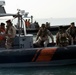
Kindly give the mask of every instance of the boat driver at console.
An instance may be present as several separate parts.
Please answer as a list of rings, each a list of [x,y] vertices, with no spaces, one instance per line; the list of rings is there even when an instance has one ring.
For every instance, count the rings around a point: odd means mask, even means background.
[[[36,41],[36,45],[40,47],[45,46],[43,47],[47,47],[47,46],[49,43],[49,37],[47,36],[50,36],[52,40],[52,43],[54,43],[54,39],[52,33],[46,28],[45,24],[42,24],[42,25],[37,34]]]
[[[6,42],[5,45],[7,49],[10,48],[12,48],[13,40],[15,38],[16,34],[16,30],[11,21],[12,20],[8,20],[6,21],[7,25],[6,28],[7,26],[6,31],[6,35],[5,33],[6,38]]]

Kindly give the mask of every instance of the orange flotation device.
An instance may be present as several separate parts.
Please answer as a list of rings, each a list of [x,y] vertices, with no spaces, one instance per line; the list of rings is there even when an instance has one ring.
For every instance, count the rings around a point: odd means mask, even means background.
[[[5,36],[4,38],[5,29],[0,29],[0,41],[3,40],[4,40]]]

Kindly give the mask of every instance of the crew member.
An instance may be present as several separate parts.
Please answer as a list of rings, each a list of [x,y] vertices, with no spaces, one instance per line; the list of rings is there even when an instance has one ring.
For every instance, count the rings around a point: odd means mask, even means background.
[[[76,44],[76,30],[75,23],[73,21],[70,26],[66,31],[71,35],[72,39],[72,44]]]
[[[0,47],[5,47],[5,23],[1,23],[0,26]]]
[[[44,25],[43,23],[37,34],[36,40],[36,44],[41,47],[43,44],[44,47],[48,47],[47,46],[49,42],[49,37],[47,36],[50,36],[52,40],[52,43],[54,43],[54,39],[52,33],[45,27],[45,23]]]
[[[59,29],[58,33],[56,35],[56,45],[60,47],[65,47],[69,45],[69,40],[71,40],[71,36],[66,32],[63,26],[60,26]]]
[[[14,39],[16,34],[16,30],[11,21],[12,20],[7,20],[6,23],[7,23],[6,36],[6,44],[5,44],[7,49],[10,48],[12,48],[13,40]]]

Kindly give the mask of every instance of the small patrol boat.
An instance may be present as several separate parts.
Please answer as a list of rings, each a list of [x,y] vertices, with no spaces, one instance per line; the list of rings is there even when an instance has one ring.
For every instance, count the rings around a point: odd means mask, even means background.
[[[26,28],[24,24],[23,26],[24,22],[22,20],[22,15],[19,14],[19,12],[16,14],[9,14],[3,13],[5,14],[0,14],[0,17],[8,16],[12,16],[18,18],[18,27],[16,37],[14,39],[13,43],[13,47],[12,49],[0,48],[0,67],[35,67],[39,66],[37,67],[42,66],[52,66],[71,65],[76,64],[76,45],[70,45],[66,47],[56,47],[55,44],[51,44],[51,43],[47,46],[49,47],[40,47],[42,48],[35,47],[35,45],[33,43],[33,35],[31,34],[26,34]],[[24,28],[24,34],[23,34],[21,29]]]
[[[27,34],[37,34],[37,33],[40,28],[40,27],[39,23],[35,21],[34,23],[33,20],[33,16],[31,15],[32,16],[28,16],[29,12],[26,12],[23,10],[18,9],[18,10],[22,15],[25,23],[26,29]],[[63,25],[52,25],[51,27],[49,22],[46,22],[46,25],[50,32],[51,30],[52,34],[56,34],[58,31],[59,30],[59,26],[63,26]],[[70,25],[64,25],[64,26],[65,31],[69,26],[70,28]],[[29,25],[27,24],[28,22],[29,19]],[[26,20],[27,20],[27,21],[26,22]]]

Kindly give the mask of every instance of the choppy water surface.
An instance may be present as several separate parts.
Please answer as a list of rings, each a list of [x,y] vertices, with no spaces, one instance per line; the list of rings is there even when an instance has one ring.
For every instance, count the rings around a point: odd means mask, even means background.
[[[0,75],[76,75],[76,65],[74,66],[75,65],[71,66],[63,66],[49,67],[37,67],[23,68],[0,68]]]

